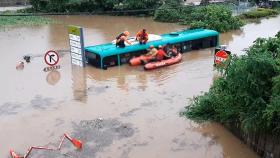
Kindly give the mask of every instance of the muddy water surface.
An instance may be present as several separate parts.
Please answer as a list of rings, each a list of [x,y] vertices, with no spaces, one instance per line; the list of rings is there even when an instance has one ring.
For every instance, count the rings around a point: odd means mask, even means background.
[[[110,68],[105,71],[88,66],[84,69],[71,66],[69,52],[60,52],[61,59],[59,63],[62,66],[60,70],[46,73],[42,71],[46,65],[43,60],[43,56],[46,51],[51,49],[58,50],[68,49],[66,25],[72,24],[81,26],[85,28],[85,39],[86,45],[100,44],[111,41],[120,31],[127,30],[133,33],[144,27],[151,33],[160,34],[184,28],[180,25],[153,22],[151,18],[95,16],[60,16],[52,17],[61,23],[44,26],[22,27],[15,27],[0,32],[1,63],[0,102],[0,157],[7,157],[10,147],[22,155],[30,145],[45,145],[56,146],[62,134],[66,132],[84,141],[84,151],[77,151],[66,141],[63,150],[58,152],[34,152],[32,157],[80,157],[84,158],[95,157],[105,158],[128,157],[134,158],[151,157],[167,158],[173,157],[220,158],[226,157],[235,158],[254,158],[259,157],[223,127],[218,124],[198,124],[179,116],[179,112],[189,103],[187,99],[199,94],[203,91],[207,91],[211,84],[215,74],[212,67],[213,49],[208,49],[190,52],[183,55],[183,62],[169,67],[147,72],[141,67],[131,67],[127,65]],[[280,17],[265,19],[259,24],[251,24],[244,26],[241,30],[222,34],[220,40],[222,44],[227,44],[234,53],[242,54],[241,50],[249,46],[258,37],[264,37],[273,36],[280,27]],[[25,55],[32,55],[31,63],[25,64],[23,71],[16,71],[15,64]]]

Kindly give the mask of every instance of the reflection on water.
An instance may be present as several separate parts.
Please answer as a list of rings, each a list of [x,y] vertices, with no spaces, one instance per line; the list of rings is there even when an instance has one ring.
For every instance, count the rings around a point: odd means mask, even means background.
[[[54,71],[50,71],[47,76],[46,79],[46,80],[48,83],[49,84],[54,86],[54,85],[58,83],[61,77],[60,72],[55,70]]]
[[[222,127],[222,125],[215,123],[208,123],[210,124],[205,124],[201,126],[191,128],[192,131],[202,133],[203,136],[211,139],[213,143],[218,145],[222,148],[223,152],[223,156],[221,157],[241,157],[244,155],[243,151],[238,150],[239,147],[242,146],[246,149],[246,145],[238,142],[238,138],[234,137],[233,134],[227,131],[224,132],[224,127]],[[251,151],[247,153],[249,154],[247,155],[253,156],[255,152]],[[230,144],[227,142],[231,142]]]
[[[87,102],[87,83],[86,78],[87,78],[86,74],[86,70],[84,68],[74,65],[72,65],[72,86],[74,99],[82,102],[85,103]]]
[[[54,18],[62,23],[44,26],[16,27],[0,33],[1,62],[0,103],[0,139],[2,143],[0,149],[0,157],[8,157],[8,152],[11,147],[22,154],[31,145],[42,145],[54,142],[66,131],[70,133],[79,133],[73,129],[73,123],[85,120],[93,120],[99,117],[106,119],[115,118],[122,122],[132,124],[135,129],[134,135],[124,140],[117,140],[107,146],[106,152],[98,152],[97,157],[159,157],[163,158],[174,157],[217,158],[221,157],[242,158],[258,158],[254,153],[220,125],[211,124],[207,126],[194,123],[187,119],[181,118],[177,115],[187,104],[187,99],[208,90],[215,76],[213,69],[213,49],[207,49],[185,53],[181,63],[150,71],[144,71],[142,66],[133,67],[126,65],[110,68],[106,71],[90,66],[82,68],[71,65],[71,59],[69,54],[60,54],[60,61],[61,69],[48,74],[42,71],[45,66],[43,56],[46,51],[52,49],[56,50],[68,49],[68,38],[66,25],[78,25],[85,28],[85,41],[87,46],[111,41],[120,32],[127,29],[132,35],[142,28],[146,28],[149,33],[161,34],[183,28],[179,25],[166,23],[158,23],[149,18],[97,16],[54,16]],[[249,46],[258,36],[263,37],[273,36],[280,28],[280,16],[274,18],[262,20],[260,24],[249,24],[239,30],[221,34],[220,44],[226,44],[233,53],[240,54],[241,50]],[[31,63],[21,71],[15,70],[15,64],[24,54],[29,54],[34,57]]]
[[[220,44],[223,45],[229,45],[230,42],[233,41],[236,36],[242,36],[240,37],[244,36],[244,34],[243,29],[239,29],[239,30],[230,31],[222,34],[220,36]]]
[[[251,23],[246,25],[242,27],[242,31],[243,33],[235,35],[233,35],[233,40],[231,40],[227,42],[225,40],[225,43],[228,43],[229,49],[230,50],[235,54],[240,55],[244,54],[244,52],[243,50],[253,44],[253,40],[254,41],[259,37],[265,38],[274,36],[279,30],[280,26],[280,16],[278,16],[276,17],[267,19],[263,19],[259,22],[261,23]]]
[[[146,74],[145,73],[141,73],[137,75],[136,78],[136,79],[139,84],[138,88],[143,91],[146,91],[144,90],[148,87],[147,86],[148,81],[146,80],[148,80]]]

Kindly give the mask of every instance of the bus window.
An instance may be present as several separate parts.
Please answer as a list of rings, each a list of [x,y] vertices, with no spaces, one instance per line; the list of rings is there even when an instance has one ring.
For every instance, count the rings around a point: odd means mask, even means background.
[[[185,42],[184,41],[182,48],[182,52],[192,51],[191,50],[191,42],[189,41]]]
[[[197,50],[202,48],[202,45],[203,41],[202,43],[203,39],[198,39],[196,40],[192,40],[191,43],[191,49],[193,50]]]
[[[212,46],[210,46],[211,44],[211,37],[206,37],[208,38],[203,38],[202,41],[202,48],[208,48]]]
[[[182,46],[184,45],[180,43],[175,43],[177,44],[174,44],[177,49],[177,51],[182,53],[183,51]]]
[[[218,44],[218,36],[212,36],[211,39],[210,43],[210,47],[216,47]]]
[[[120,56],[120,60],[121,64],[128,63],[131,57],[131,54],[129,53],[124,53],[126,54],[121,54]]]
[[[118,59],[117,55],[113,55],[113,56],[104,57],[103,60],[103,65],[105,65],[105,67],[116,66],[118,65]]]
[[[206,48],[215,47],[217,44],[217,36],[213,36],[205,38],[201,39],[203,40],[202,44],[202,48]]]

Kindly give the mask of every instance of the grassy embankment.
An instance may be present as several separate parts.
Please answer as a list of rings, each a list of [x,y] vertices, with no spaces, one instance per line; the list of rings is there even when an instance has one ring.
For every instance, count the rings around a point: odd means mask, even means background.
[[[280,10],[278,9],[272,9],[258,8],[258,9],[247,12],[240,15],[238,17],[248,23],[249,22],[254,22],[258,21],[263,18],[267,18],[277,16],[280,12]]]
[[[55,22],[51,19],[46,17],[38,16],[1,16],[1,14],[3,15],[14,14],[17,12],[4,12],[0,13],[0,27],[1,29],[13,26],[25,26],[38,25],[42,25],[49,24]]]

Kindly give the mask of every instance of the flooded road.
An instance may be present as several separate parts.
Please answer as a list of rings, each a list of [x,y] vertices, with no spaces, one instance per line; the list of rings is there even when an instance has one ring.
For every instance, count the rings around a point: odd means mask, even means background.
[[[56,146],[65,131],[84,142],[84,150],[79,152],[74,150],[67,141],[62,151],[49,153],[45,152],[34,152],[32,157],[72,157],[87,158],[91,157],[106,158],[129,158],[156,157],[163,158],[176,157],[181,158],[185,157],[206,158],[257,158],[258,156],[245,145],[219,124],[199,124],[179,116],[179,112],[187,105],[189,98],[209,89],[215,74],[212,67],[213,61],[213,49],[208,49],[190,52],[183,55],[183,61],[176,65],[152,71],[144,71],[142,67],[131,67],[127,65],[110,68],[105,71],[88,66],[84,69],[71,66],[69,52],[60,52],[61,59],[59,63],[62,66],[60,70],[46,73],[42,71],[46,65],[43,60],[44,53],[49,50],[59,50],[68,49],[68,42],[66,25],[72,24],[81,26],[85,28],[85,45],[93,45],[108,42],[114,39],[116,35],[124,30],[135,32],[142,28],[146,28],[149,33],[160,34],[183,28],[183,26],[172,24],[154,22],[149,18],[96,16],[58,16],[53,18],[61,23],[44,26],[20,27],[10,28],[0,32],[1,63],[0,102],[0,157],[8,157],[8,152],[10,148],[23,155],[30,145],[45,145]],[[274,18],[262,20],[260,24],[249,24],[243,27],[242,30],[229,32],[221,35],[220,44],[227,44],[234,53],[241,54],[241,50],[248,47],[258,37],[274,36],[280,27],[280,16]],[[14,66],[25,55],[32,55],[31,63],[25,65],[23,71],[17,71]]]

